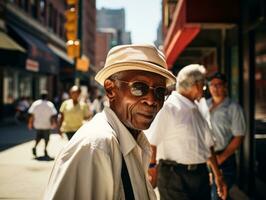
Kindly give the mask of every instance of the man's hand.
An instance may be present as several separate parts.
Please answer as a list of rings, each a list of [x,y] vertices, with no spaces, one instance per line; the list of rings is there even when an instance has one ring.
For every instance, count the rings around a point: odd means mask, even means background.
[[[155,163],[155,166],[149,168],[148,173],[149,177],[148,177],[150,182],[154,189],[157,185],[157,166]]]
[[[224,181],[223,176],[217,176],[219,177],[215,177],[215,183],[217,188],[217,192],[218,196],[223,200],[226,200],[228,194],[228,190],[227,186]]]
[[[31,130],[33,129],[33,124],[30,122],[28,122],[28,129]]]
[[[222,155],[224,154],[217,154],[216,157],[218,166],[219,165],[221,165],[225,160],[226,158]]]

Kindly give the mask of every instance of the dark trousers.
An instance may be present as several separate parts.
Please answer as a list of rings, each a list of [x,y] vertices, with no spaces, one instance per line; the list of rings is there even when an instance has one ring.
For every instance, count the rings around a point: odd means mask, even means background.
[[[220,170],[222,170],[223,176],[226,183],[228,187],[228,191],[229,191],[231,187],[232,187],[236,180],[236,159],[235,154],[233,154],[225,161],[219,167]],[[211,187],[211,194],[212,200],[219,200],[220,198],[218,197],[217,190],[214,180],[213,179],[213,183]],[[227,200],[230,200],[229,194]]]
[[[45,143],[48,143],[50,134],[50,130],[49,129],[45,130],[47,129],[43,130],[45,129],[36,129],[36,140],[40,141],[43,137],[44,141],[45,139]]]
[[[158,168],[158,175],[157,184],[160,195],[161,200],[211,200],[210,193],[210,186],[209,181],[208,170],[206,164],[197,165],[197,167],[192,169],[185,165],[178,164],[173,161],[164,160],[160,160]]]

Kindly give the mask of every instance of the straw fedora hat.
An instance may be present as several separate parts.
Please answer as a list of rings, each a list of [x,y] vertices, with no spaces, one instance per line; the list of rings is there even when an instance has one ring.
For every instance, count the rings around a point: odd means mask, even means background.
[[[105,66],[96,74],[95,80],[104,86],[104,81],[112,75],[118,72],[129,70],[139,70],[152,72],[160,75],[166,78],[166,82],[167,86],[175,84],[176,80],[175,76],[171,72],[166,69],[167,65],[163,53],[156,48],[155,46],[147,44],[133,44],[129,45],[120,45],[112,48],[109,52],[107,56]]]

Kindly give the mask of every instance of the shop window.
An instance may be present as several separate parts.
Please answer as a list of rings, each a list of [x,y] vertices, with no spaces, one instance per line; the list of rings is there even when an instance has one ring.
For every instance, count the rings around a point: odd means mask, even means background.
[[[47,77],[43,77],[45,76],[41,77],[40,76],[39,83],[39,93],[43,90],[47,90]]]
[[[3,85],[3,103],[6,104],[13,104],[15,101],[17,97],[15,89],[15,79],[14,75],[10,74],[12,73],[4,72]]]
[[[31,94],[32,86],[31,88],[32,78],[30,76],[26,76],[22,74],[20,74],[19,79],[19,97],[30,97],[33,95]]]

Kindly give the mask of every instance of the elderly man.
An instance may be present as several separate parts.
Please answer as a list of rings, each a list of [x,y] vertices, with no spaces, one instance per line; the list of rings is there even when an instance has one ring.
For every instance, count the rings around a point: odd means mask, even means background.
[[[143,200],[156,199],[153,189],[148,179],[148,169],[151,153],[150,145],[142,131],[148,128],[158,112],[163,105],[167,86],[175,83],[175,78],[170,72],[166,70],[166,63],[163,54],[153,46],[149,45],[123,45],[112,48],[107,56],[107,60],[103,69],[99,71],[95,78],[100,84],[104,86],[109,101],[110,107],[105,107],[103,111],[97,114],[88,122],[80,128],[68,144],[61,152],[57,158],[45,194],[45,199],[71,199],[86,200],[90,199],[94,200],[129,199],[139,199]]]
[[[214,173],[219,196],[225,200],[227,193],[221,172],[218,169],[216,158],[213,152],[212,147],[214,144],[210,130],[206,121],[202,116],[196,106],[194,101],[202,97],[205,77],[205,67],[195,64],[184,67],[178,74],[177,78],[176,91],[173,91],[158,114],[147,132],[148,137],[153,149],[153,154],[149,172],[152,177],[152,182],[155,186],[157,172],[156,161],[156,156],[157,146],[159,145],[161,157],[158,168],[158,187],[160,195],[160,199],[165,200],[175,199],[182,200],[206,200],[210,199],[210,186],[207,166],[206,163],[208,163]]]
[[[245,120],[244,116],[243,111],[239,104],[230,99],[227,95],[227,85],[226,76],[219,72],[215,72],[209,79],[209,88],[212,98],[208,99],[207,103],[210,111],[210,119],[211,125],[215,138],[215,150],[218,163],[220,169],[222,170],[226,184],[227,183],[229,190],[235,182],[236,178],[236,163],[235,152],[240,146],[243,140],[245,134],[246,126]],[[212,199],[217,200],[219,199],[217,195],[216,188],[215,184],[212,184]]]

